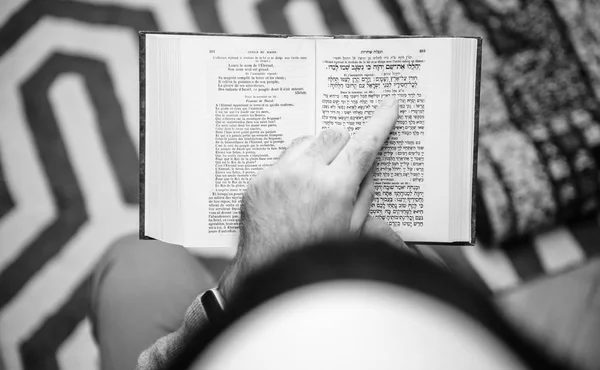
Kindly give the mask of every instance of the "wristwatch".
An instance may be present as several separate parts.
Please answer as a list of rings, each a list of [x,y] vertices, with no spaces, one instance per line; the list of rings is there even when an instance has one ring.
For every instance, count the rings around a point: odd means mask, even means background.
[[[225,301],[220,293],[217,288],[213,288],[208,290],[203,293],[200,300],[207,318],[210,324],[215,324],[221,321],[225,308]]]

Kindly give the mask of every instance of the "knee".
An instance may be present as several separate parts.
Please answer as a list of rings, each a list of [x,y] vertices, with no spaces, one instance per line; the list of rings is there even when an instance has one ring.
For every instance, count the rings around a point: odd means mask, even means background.
[[[138,297],[153,293],[164,285],[173,282],[177,283],[181,280],[189,279],[189,270],[196,268],[197,263],[183,247],[153,240],[140,240],[136,234],[132,234],[121,237],[112,243],[96,265],[91,277],[90,307],[92,318],[101,301],[120,299],[123,296],[132,294]]]
[[[101,297],[104,293],[107,280],[114,280],[115,268],[126,270],[122,268],[134,261],[136,256],[143,253],[143,246],[137,238],[133,235],[127,235],[121,237],[113,242],[107,249],[95,266],[92,272],[88,308],[89,306],[89,314],[92,325],[94,338],[98,339],[97,332],[97,324],[99,308]],[[116,275],[122,275],[117,272]]]
[[[108,284],[112,285],[131,284],[138,280],[145,281],[145,284],[151,284],[154,276],[160,273],[161,267],[166,260],[173,259],[173,255],[177,255],[186,250],[182,247],[152,240],[140,240],[136,234],[132,234],[121,237],[112,243],[96,265],[92,274],[91,298],[93,302],[100,293],[102,286]]]
[[[125,236],[115,241],[108,249],[97,265],[92,278],[92,295],[100,295],[104,290],[117,291],[134,291],[142,295],[146,292],[153,292],[158,289],[167,290],[172,288],[183,290],[190,286],[195,290],[197,284],[206,285],[213,284],[213,278],[208,272],[184,247],[153,240],[140,240],[136,234]]]
[[[153,275],[170,264],[185,260],[189,258],[189,253],[181,246],[166,243],[154,240],[140,240],[136,234],[130,234],[122,237],[114,241],[109,247],[104,255],[99,262],[95,271],[95,275],[103,276],[110,270],[117,269],[121,275],[130,275],[126,272],[135,272],[140,275]]]
[[[103,260],[113,263],[126,264],[134,263],[135,261],[146,260],[153,257],[155,254],[165,253],[165,249],[172,253],[176,253],[178,249],[183,249],[182,247],[153,240],[140,240],[136,234],[130,234],[119,238],[110,245],[102,259]],[[98,266],[101,266],[103,261],[99,262]]]

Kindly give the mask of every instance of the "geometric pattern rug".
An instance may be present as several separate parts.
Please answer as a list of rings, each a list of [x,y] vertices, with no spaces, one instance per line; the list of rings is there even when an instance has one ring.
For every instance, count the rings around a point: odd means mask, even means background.
[[[324,34],[447,34],[489,36],[493,30],[496,37],[515,37],[508,31],[490,28],[469,5],[470,1],[421,0],[173,0],[167,1],[155,0],[1,0],[0,5],[0,369],[97,369],[97,354],[86,317],[90,271],[111,243],[125,234],[137,232],[138,224],[138,30],[193,32]],[[493,292],[499,292],[579,266],[600,253],[600,228],[594,215],[581,223],[560,225],[546,232],[523,239],[508,249],[490,249],[480,246],[455,250],[472,268],[471,276]],[[510,50],[501,52],[485,45],[482,75],[482,124],[502,118],[513,97],[504,96],[497,85],[496,71]],[[520,4],[518,0],[507,1],[487,0],[475,2],[499,17]],[[576,23],[563,12],[556,12],[557,29],[567,36]],[[562,0],[539,1],[544,6],[558,8]],[[593,2],[583,0],[577,3],[582,7]],[[575,50],[584,46],[573,43]]]

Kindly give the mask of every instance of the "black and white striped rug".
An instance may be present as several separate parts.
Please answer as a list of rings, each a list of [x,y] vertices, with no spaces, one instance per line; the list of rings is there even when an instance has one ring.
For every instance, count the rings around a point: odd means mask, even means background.
[[[92,369],[97,367],[97,351],[92,341],[86,316],[89,274],[95,263],[113,241],[137,230],[138,77],[137,30],[320,34],[475,34],[487,37],[491,31],[502,37],[502,29],[465,14],[466,1],[420,0],[125,0],[1,0],[0,8],[0,369]],[[531,239],[514,249],[488,251],[480,247],[463,249],[461,255],[473,268],[473,275],[494,292],[517,287],[524,282],[581,265],[592,256],[600,254],[600,228],[595,218],[571,227],[561,227]],[[482,120],[495,120],[495,104],[511,104],[510,98],[501,94],[494,78],[494,69],[506,55],[490,47],[486,52],[486,64],[482,83],[487,104],[482,110]],[[521,2],[488,0],[470,9],[474,14],[483,9],[499,17]],[[573,20],[557,13],[557,28],[568,36]],[[577,6],[600,15],[599,6],[583,0]],[[541,0],[539,6],[554,6],[562,0]],[[570,47],[583,48],[574,41]]]

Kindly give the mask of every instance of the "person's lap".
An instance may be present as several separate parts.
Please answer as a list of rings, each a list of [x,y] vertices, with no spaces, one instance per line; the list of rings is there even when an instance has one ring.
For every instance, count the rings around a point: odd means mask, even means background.
[[[219,274],[224,267],[225,260],[215,263],[207,268],[183,247],[158,241],[139,240],[136,234],[121,238],[113,244],[98,264],[94,272],[92,289],[91,316],[95,339],[100,349],[101,369],[111,369],[134,368],[139,354],[159,338],[178,329],[182,322],[186,310],[195,298],[204,291],[214,287]],[[451,264],[450,270],[461,275],[461,268]],[[434,258],[425,252],[424,257],[436,261],[441,257]],[[444,256],[444,265],[449,261],[448,256]]]
[[[100,349],[101,369],[119,369],[134,368],[139,354],[161,337],[176,330],[181,324],[186,310],[199,293],[215,286],[215,278],[185,248],[157,241],[140,241],[136,235],[129,235],[115,242],[101,260],[94,271],[91,301],[91,316],[95,339]]]

